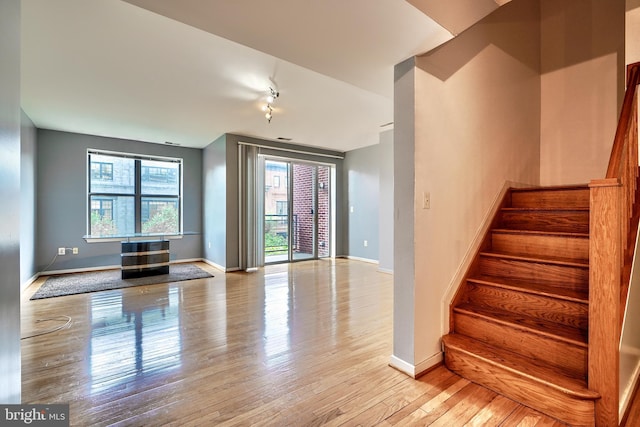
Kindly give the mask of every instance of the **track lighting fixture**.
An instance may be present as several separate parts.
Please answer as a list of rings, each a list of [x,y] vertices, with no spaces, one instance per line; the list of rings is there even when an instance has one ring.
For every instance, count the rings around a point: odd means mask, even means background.
[[[269,91],[266,99],[267,103],[267,104],[262,107],[262,109],[265,113],[265,118],[267,119],[268,123],[270,123],[273,116],[273,105],[272,105],[279,96],[279,92],[275,90],[271,87],[269,87]]]
[[[265,111],[266,111],[265,117],[269,123],[270,123],[272,116],[272,106],[269,104],[268,104],[262,109]]]

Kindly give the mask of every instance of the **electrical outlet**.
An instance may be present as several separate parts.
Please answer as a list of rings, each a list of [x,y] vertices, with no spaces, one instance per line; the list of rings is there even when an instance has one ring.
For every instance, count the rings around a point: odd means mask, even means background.
[[[66,253],[66,251],[64,247],[59,247],[58,250],[58,255],[65,255]]]
[[[72,254],[76,255],[80,252],[79,251],[77,247],[73,247],[75,248],[72,248]]]
[[[364,240],[363,245],[364,243],[364,247],[368,247],[368,241],[366,240]]]

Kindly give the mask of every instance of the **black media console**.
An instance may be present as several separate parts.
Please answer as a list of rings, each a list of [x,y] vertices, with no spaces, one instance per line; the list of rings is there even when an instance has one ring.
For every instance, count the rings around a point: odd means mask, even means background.
[[[169,273],[169,263],[170,259],[169,240],[157,240],[153,241],[145,241],[121,242],[121,275],[122,279],[127,279]]]

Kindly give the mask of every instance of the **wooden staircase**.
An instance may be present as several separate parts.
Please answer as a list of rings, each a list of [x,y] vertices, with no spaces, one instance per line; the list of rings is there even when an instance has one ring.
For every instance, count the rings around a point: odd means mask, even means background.
[[[589,270],[589,219],[590,189],[586,186],[527,189],[511,189],[507,194],[451,306],[450,334],[442,337],[446,366],[464,377],[571,425],[594,425],[595,404],[601,396],[588,388]]]

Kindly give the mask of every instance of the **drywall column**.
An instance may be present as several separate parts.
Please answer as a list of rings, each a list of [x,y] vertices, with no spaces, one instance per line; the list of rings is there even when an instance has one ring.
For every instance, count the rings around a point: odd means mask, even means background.
[[[394,240],[393,244],[394,278],[393,349],[390,364],[400,370],[412,376],[416,375],[414,347],[415,340],[414,303],[415,271],[414,258],[414,187],[415,173],[414,160],[415,126],[415,58],[411,58],[395,66],[394,105],[394,199]]]
[[[204,226],[203,251],[205,259],[224,270],[228,267],[227,260],[228,255],[227,250],[227,188],[226,137],[223,135],[203,150],[203,222]]]
[[[394,217],[393,212],[394,203],[393,196],[394,169],[393,158],[393,131],[389,130],[381,133],[378,153],[379,159],[379,214],[379,270],[385,272],[392,273],[394,265],[393,252],[393,235],[394,231],[393,222]]]
[[[36,183],[37,157],[36,140],[37,130],[29,117],[22,111],[21,116],[21,180],[20,184],[21,204],[20,224],[21,228],[20,237],[20,268],[21,286],[23,290],[35,278],[38,271],[36,261],[36,216],[37,210]]]
[[[20,0],[3,0],[0,4],[0,77],[0,148],[2,163],[0,170],[0,201],[14,201],[14,203],[5,203],[0,213],[0,305],[0,371],[0,403],[9,404],[20,404],[21,396],[20,309],[20,243],[19,239],[20,221],[20,174],[20,131],[21,121],[20,98]]]

